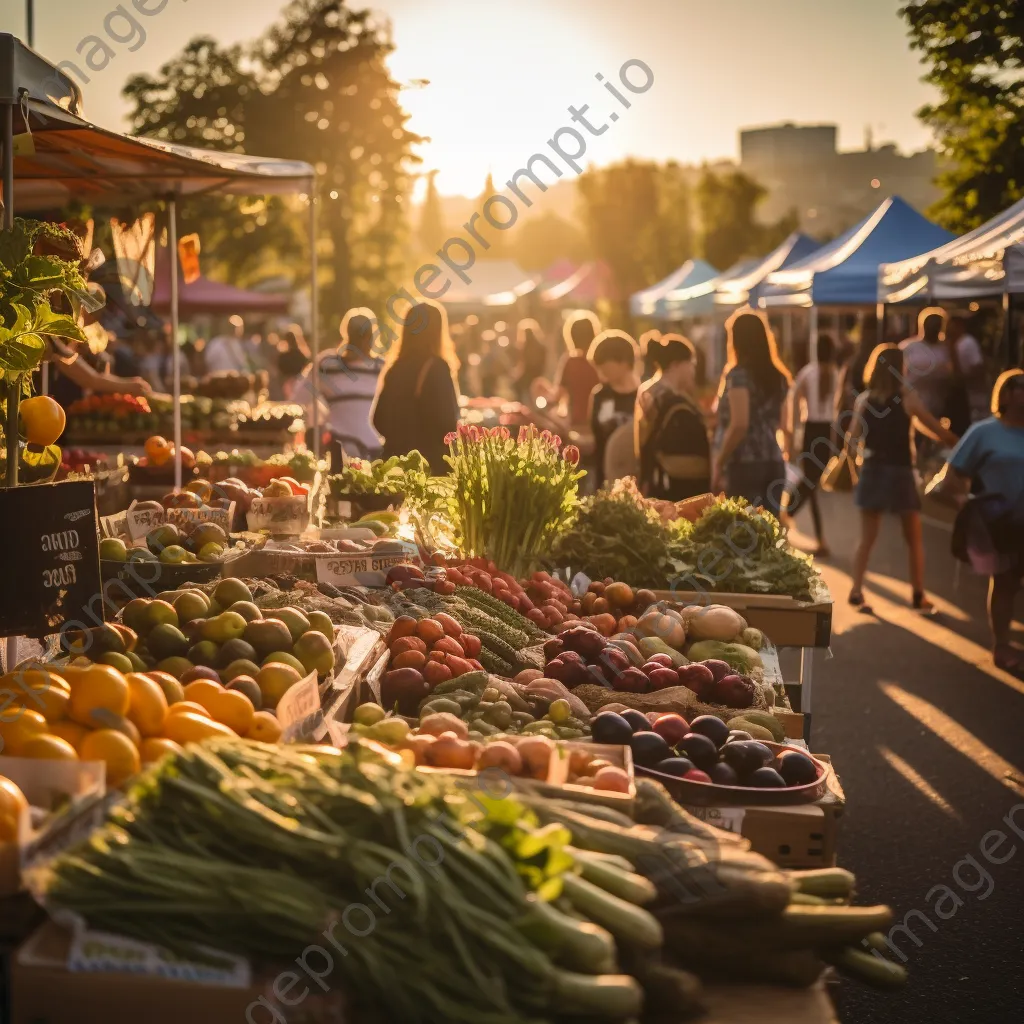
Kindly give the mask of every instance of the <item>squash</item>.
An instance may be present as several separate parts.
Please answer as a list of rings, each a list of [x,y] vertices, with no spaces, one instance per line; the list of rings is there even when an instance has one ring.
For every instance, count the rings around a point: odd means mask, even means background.
[[[740,614],[728,606],[712,604],[705,606],[689,606],[685,616],[688,636],[692,641],[711,640],[725,642],[736,640],[747,627],[747,623]]]
[[[636,628],[642,635],[659,639],[669,646],[678,650],[682,648],[687,636],[687,630],[682,617],[678,612],[656,605],[648,609],[638,620]]]

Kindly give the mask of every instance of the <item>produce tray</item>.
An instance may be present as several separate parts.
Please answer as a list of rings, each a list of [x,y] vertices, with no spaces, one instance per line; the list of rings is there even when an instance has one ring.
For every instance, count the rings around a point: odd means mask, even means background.
[[[831,599],[814,602],[803,602],[787,595],[718,593],[714,592],[663,591],[654,591],[657,600],[676,606],[717,603],[729,606],[742,614],[750,626],[760,629],[778,647],[829,647],[831,639],[833,604]]]
[[[635,766],[637,773],[662,783],[677,802],[687,805],[710,807],[772,807],[814,803],[827,793],[829,766],[813,757],[819,775],[815,782],[783,789],[734,786],[723,786],[711,783],[692,782],[639,765]],[[786,750],[798,749],[790,745],[761,741],[777,755]]]

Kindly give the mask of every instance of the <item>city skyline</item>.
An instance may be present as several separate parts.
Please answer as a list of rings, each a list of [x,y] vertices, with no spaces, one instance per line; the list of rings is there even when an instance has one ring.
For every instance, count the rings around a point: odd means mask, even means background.
[[[695,163],[737,158],[739,129],[782,122],[838,124],[840,149],[860,149],[869,132],[877,144],[890,141],[907,153],[927,147],[931,137],[914,113],[930,96],[915,55],[909,51],[898,0],[864,0],[856,5],[790,0],[766,8],[752,0],[639,0],[625,8],[616,2],[520,0],[514,8],[465,0],[378,0],[367,5],[391,18],[396,49],[389,62],[396,80],[410,86],[401,95],[413,130],[431,138],[421,148],[424,170],[436,169],[438,190],[447,195],[478,195],[488,171],[502,182],[564,122],[567,107],[590,103],[599,118],[603,91],[594,76],[613,77],[626,59],[642,60],[653,69],[655,84],[611,130],[591,142],[586,158],[601,165],[628,157]],[[82,86],[86,115],[100,124],[124,130],[127,106],[119,94],[129,75],[155,70],[194,36],[208,34],[227,44],[252,40],[278,15],[282,0],[218,0],[216,7],[189,8],[188,0],[142,1],[150,16],[134,13],[138,32],[124,19],[104,27],[112,8],[107,0],[36,0],[36,49],[54,63],[67,59],[85,65],[76,49],[90,34],[106,38],[114,56]],[[0,0],[0,28],[24,33],[24,0]]]

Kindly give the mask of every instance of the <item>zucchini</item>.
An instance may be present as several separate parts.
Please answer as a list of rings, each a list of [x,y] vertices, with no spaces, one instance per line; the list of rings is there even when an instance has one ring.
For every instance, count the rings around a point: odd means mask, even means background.
[[[631,869],[627,871],[605,859],[591,855],[585,851],[575,850],[572,855],[579,865],[583,879],[628,902],[638,906],[643,906],[652,902],[657,898],[657,889],[648,879],[635,873]]]
[[[907,981],[907,972],[902,966],[884,958],[852,947],[844,947],[837,950],[821,950],[822,959],[836,967],[840,972],[874,987],[892,989],[901,987]]]
[[[560,1014],[571,1015],[595,1015],[605,1018],[619,1019],[637,1017],[642,1009],[643,993],[639,984],[632,976],[604,974],[595,976],[571,973],[563,970],[554,970],[552,977],[552,997],[553,1009]]]
[[[575,875],[567,874],[562,877],[564,894],[578,910],[611,932],[613,936],[645,949],[659,949],[663,944],[664,937],[660,923],[647,911],[614,895]]]
[[[790,876],[796,886],[796,892],[828,899],[835,898],[849,899],[853,894],[857,878],[851,873],[843,868],[830,868],[789,872]]]
[[[610,933],[594,923],[573,918],[532,895],[528,898],[531,910],[516,925],[532,942],[550,954],[561,964],[569,969],[591,974],[607,973],[615,969],[615,943]]]
[[[585,856],[593,860],[598,860],[618,867],[622,870],[628,872],[633,872],[633,865],[625,858],[614,855],[588,850],[582,850],[576,847],[565,847],[565,852],[576,858],[581,856]]]

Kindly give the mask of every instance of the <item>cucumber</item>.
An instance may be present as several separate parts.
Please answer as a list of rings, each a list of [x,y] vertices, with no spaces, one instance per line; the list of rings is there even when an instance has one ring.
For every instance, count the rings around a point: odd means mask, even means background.
[[[845,947],[838,950],[821,950],[822,959],[836,967],[840,972],[875,987],[893,989],[901,987],[907,981],[907,973],[903,967],[888,960],[852,947]]]
[[[849,871],[837,867],[790,872],[790,877],[795,884],[798,893],[825,898],[848,898],[852,896],[856,882],[855,876]]]
[[[637,906],[609,893],[592,883],[572,874],[563,875],[563,893],[578,910],[607,929],[618,939],[624,940],[644,949],[659,949],[663,944],[664,937],[661,924],[648,912]]]
[[[583,878],[619,898],[638,906],[643,906],[654,901],[657,897],[657,889],[647,878],[632,871],[624,871],[618,866],[601,857],[593,856],[585,851],[574,850],[573,855],[580,867]]]
[[[529,913],[517,923],[516,927],[542,949],[551,954],[561,964],[570,969],[592,974],[608,972],[615,968],[615,945],[611,933],[592,922],[576,920],[531,895]]]
[[[567,1015],[591,1015],[618,1020],[638,1017],[642,1010],[643,993],[639,984],[631,975],[597,975],[575,974],[557,969],[553,974],[553,1007],[557,1012]]]

